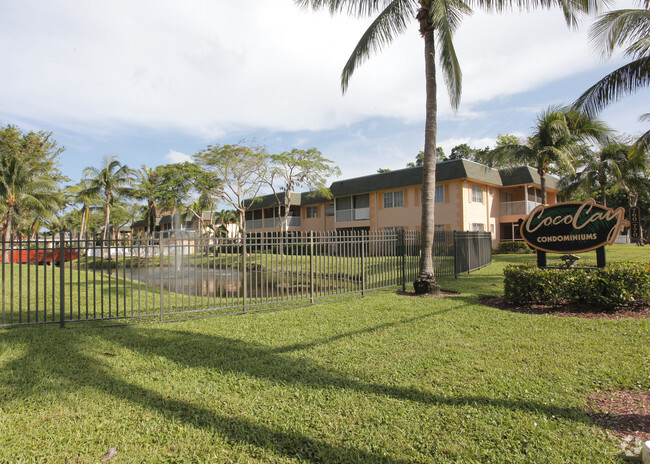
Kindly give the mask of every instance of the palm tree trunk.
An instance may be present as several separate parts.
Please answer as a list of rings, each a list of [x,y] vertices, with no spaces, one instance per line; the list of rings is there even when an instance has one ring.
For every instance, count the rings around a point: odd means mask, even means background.
[[[4,247],[6,248],[8,243],[11,239],[11,235],[13,212],[14,210],[12,206],[10,205],[7,212],[5,220],[3,224],[5,229],[4,230],[4,239],[5,243]],[[10,262],[10,256],[12,255],[12,251],[10,249],[5,255],[3,260],[5,264]]]
[[[433,28],[429,23],[428,9],[421,8],[417,15],[420,22],[420,30],[424,40],[426,91],[426,104],[425,137],[423,161],[422,206],[421,231],[421,251],[419,275],[414,283],[414,289],[417,294],[436,294],[440,292],[440,288],[435,279],[433,253],[435,223],[434,219],[436,162],[437,114],[437,92],[434,33]]]
[[[541,203],[546,206],[547,202],[546,187],[546,182],[545,171],[541,169],[537,171],[540,176],[541,198]]]
[[[107,192],[107,197],[105,209],[105,220],[104,224],[103,241],[107,240],[109,236],[110,214],[110,197],[108,193]]]
[[[80,228],[80,233],[79,235],[80,239],[86,239],[87,217],[88,210],[88,206],[84,205],[82,209],[82,214]]]

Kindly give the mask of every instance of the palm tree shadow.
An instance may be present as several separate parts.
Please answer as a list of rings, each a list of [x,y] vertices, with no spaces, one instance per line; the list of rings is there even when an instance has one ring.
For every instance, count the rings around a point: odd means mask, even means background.
[[[365,395],[385,397],[427,405],[493,407],[557,417],[592,424],[585,411],[518,399],[469,395],[454,397],[439,395],[414,387],[386,384],[355,378],[339,370],[323,366],[304,356],[296,356],[294,352],[333,343],[344,338],[370,333],[395,325],[415,322],[441,313],[431,313],[426,315],[342,333],[330,337],[278,348],[239,339],[181,330],[143,330],[129,326],[113,330],[102,329],[91,333],[111,343],[150,358],[161,357],[185,367],[206,369],[215,373],[244,375],[284,385],[296,385],[317,389],[342,389]],[[405,462],[356,448],[333,444],[298,433],[275,428],[244,418],[233,417],[191,402],[175,399],[115,376],[108,362],[88,355],[87,345],[92,338],[84,331],[63,331],[53,343],[41,343],[36,331],[26,335],[18,330],[0,334],[0,342],[26,345],[24,354],[0,368],[0,382],[10,387],[9,395],[0,395],[0,406],[12,397],[28,398],[42,393],[41,387],[24,389],[29,378],[37,385],[52,376],[69,389],[89,387],[114,398],[142,406],[155,412],[173,416],[176,420],[195,427],[215,432],[234,442],[259,447],[280,455],[312,462],[330,461],[334,462],[349,461],[398,463]]]

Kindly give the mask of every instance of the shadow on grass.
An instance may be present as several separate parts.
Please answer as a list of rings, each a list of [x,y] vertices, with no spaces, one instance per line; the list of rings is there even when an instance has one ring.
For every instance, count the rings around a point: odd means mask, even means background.
[[[582,410],[517,399],[467,395],[454,397],[438,395],[419,389],[356,379],[336,369],[325,367],[307,358],[291,356],[292,351],[302,350],[402,324],[415,323],[425,318],[439,316],[443,311],[339,334],[330,337],[279,348],[243,340],[182,330],[144,330],[129,326],[110,330],[104,329],[90,332],[71,330],[58,333],[37,330],[29,331],[16,330],[0,332],[0,342],[24,347],[24,354],[0,367],[0,382],[7,387],[0,399],[0,408],[11,399],[28,399],[42,392],[38,385],[51,377],[72,390],[89,387],[101,393],[151,410],[197,428],[204,429],[225,437],[228,441],[262,448],[278,455],[313,462],[366,462],[407,463],[378,453],[331,443],[296,432],[275,428],[253,420],[235,417],[195,404],[188,400],[179,400],[120,378],[111,372],[111,366],[102,360],[88,355],[88,346],[97,335],[107,341],[150,358],[161,357],[185,367],[206,369],[214,373],[234,373],[280,384],[297,385],[314,389],[333,388],[429,405],[493,407],[563,418],[578,422],[593,423]],[[43,335],[51,339],[44,344]]]

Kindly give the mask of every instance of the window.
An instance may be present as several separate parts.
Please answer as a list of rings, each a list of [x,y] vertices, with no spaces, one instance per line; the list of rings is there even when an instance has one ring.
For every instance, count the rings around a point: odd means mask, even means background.
[[[483,232],[484,230],[484,224],[482,223],[472,223],[471,226],[471,231],[478,232]]]
[[[483,201],[483,189],[481,185],[477,185],[473,184],[472,187],[472,202],[482,203]]]
[[[437,233],[444,233],[446,230],[446,225],[444,224],[435,224],[434,228],[434,232]]]
[[[435,203],[443,203],[445,200],[445,192],[444,185],[436,185],[435,190]]]
[[[317,218],[318,216],[318,206],[307,206],[306,209],[306,218]]]
[[[331,205],[327,205],[325,208],[325,215],[328,216],[334,216],[335,210],[334,211],[334,206],[332,203]]]
[[[384,208],[403,207],[403,191],[395,191],[393,192],[388,192],[384,193]]]
[[[495,226],[494,224],[490,224],[490,232],[493,237],[495,233]]]

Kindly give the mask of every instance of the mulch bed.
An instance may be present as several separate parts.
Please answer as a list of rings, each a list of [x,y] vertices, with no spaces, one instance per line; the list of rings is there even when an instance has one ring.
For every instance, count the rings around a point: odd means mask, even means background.
[[[638,440],[642,442],[650,440],[650,392],[620,391],[605,391],[592,394],[587,397],[588,413],[592,420],[599,426],[608,430],[615,436],[629,442]]]
[[[609,311],[592,305],[569,303],[555,306],[537,305],[518,305],[507,301],[501,297],[494,297],[492,298],[486,298],[481,301],[483,304],[503,310],[527,314],[542,315],[550,315],[560,317],[575,317],[595,319],[612,319],[635,318],[650,318],[650,306],[642,306],[630,309],[622,309],[614,311]]]

